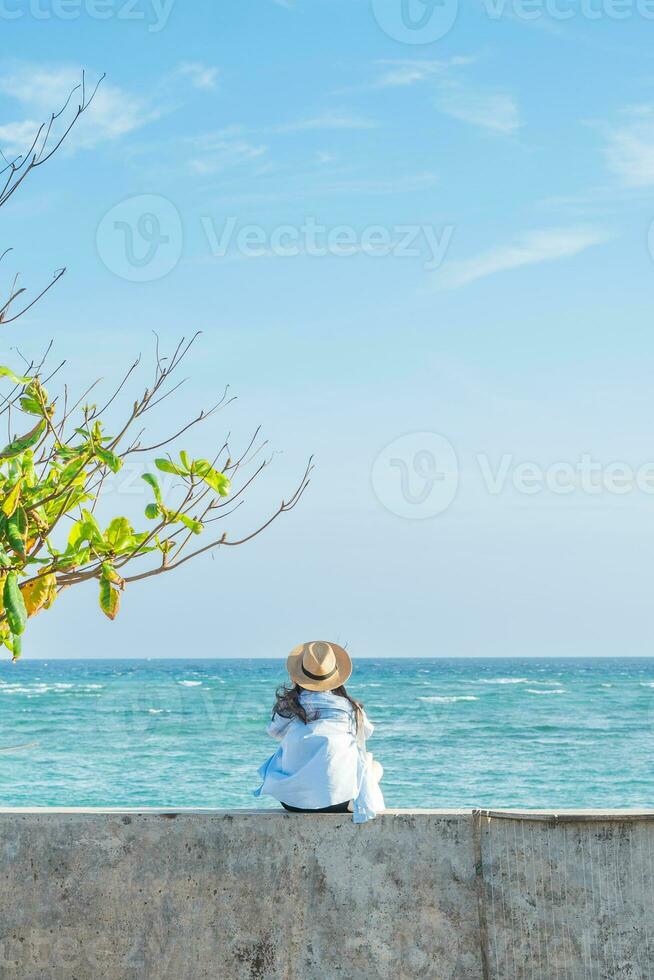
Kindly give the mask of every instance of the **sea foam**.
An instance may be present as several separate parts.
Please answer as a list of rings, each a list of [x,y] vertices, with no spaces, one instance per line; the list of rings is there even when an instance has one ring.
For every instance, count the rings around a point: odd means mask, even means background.
[[[436,703],[453,703],[461,701],[479,701],[478,697],[470,695],[460,696],[420,696],[416,699],[423,702]]]

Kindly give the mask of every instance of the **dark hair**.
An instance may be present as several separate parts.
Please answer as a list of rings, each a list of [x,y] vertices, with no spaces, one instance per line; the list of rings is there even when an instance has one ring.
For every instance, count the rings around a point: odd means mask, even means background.
[[[305,689],[298,684],[292,685],[283,685],[276,690],[276,700],[273,708],[272,717],[276,715],[285,718],[297,718],[305,724],[318,718],[320,714],[309,716],[300,701],[300,695]],[[347,700],[354,710],[358,728],[360,713],[363,707],[362,703],[351,697],[347,692],[345,686],[341,685],[330,692]]]

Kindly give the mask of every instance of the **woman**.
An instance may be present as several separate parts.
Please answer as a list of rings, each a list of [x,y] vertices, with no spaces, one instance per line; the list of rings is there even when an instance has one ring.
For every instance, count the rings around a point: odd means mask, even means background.
[[[373,818],[384,809],[384,800],[378,784],[382,774],[381,766],[366,751],[364,739],[374,731],[360,704],[348,695],[344,685],[353,670],[350,657],[343,648],[333,643],[315,641],[297,646],[288,657],[287,668],[293,685],[278,690],[268,733],[281,742],[280,747],[260,769],[262,784],[253,795],[268,794],[280,801],[285,809],[294,812],[353,812],[354,823],[362,823]]]

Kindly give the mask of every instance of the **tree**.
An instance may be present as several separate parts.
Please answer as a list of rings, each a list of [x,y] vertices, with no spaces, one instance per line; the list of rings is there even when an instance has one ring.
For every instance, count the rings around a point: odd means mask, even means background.
[[[113,621],[119,610],[122,593],[129,584],[166,573],[215,548],[243,545],[296,505],[309,483],[310,460],[295,491],[258,527],[237,539],[213,532],[213,526],[239,507],[246,492],[270,461],[256,461],[261,449],[258,428],[245,450],[232,459],[227,439],[218,451],[201,458],[191,458],[185,450],[167,451],[192,427],[204,421],[230,402],[226,390],[214,408],[201,411],[169,437],[153,445],[144,445],[143,418],[184,382],[170,383],[197,336],[181,340],[170,358],[163,357],[156,340],[154,380],[126,410],[119,425],[109,428],[107,410],[116,404],[141,360],[137,358],[101,408],[87,400],[97,380],[74,402],[66,385],[54,396],[47,391],[63,364],[46,376],[45,365],[53,343],[38,363],[27,363],[21,374],[0,365],[0,377],[9,389],[0,396],[0,413],[7,421],[8,443],[0,452],[0,640],[18,659],[28,618],[51,606],[62,590],[95,579],[98,584],[100,610]],[[84,77],[62,108],[40,127],[28,152],[11,160],[5,157],[0,172],[0,207],[12,196],[28,175],[48,160],[60,146],[82,114],[90,108],[98,85],[88,93]],[[118,472],[130,456],[155,452],[152,468],[141,476],[151,491],[142,529],[135,529],[125,516],[116,516],[103,529],[94,514],[107,475]],[[19,318],[39,300],[65,272],[58,269],[51,282],[30,300],[14,281],[7,300],[0,307],[0,323],[7,324]],[[160,473],[175,477],[175,486],[167,489],[161,486]]]

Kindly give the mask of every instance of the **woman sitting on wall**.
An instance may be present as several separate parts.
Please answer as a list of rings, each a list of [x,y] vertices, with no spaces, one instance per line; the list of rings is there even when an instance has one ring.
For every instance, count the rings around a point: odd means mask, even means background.
[[[287,811],[340,813],[352,811],[355,824],[371,820],[385,808],[379,783],[383,769],[366,750],[365,739],[374,732],[361,704],[349,696],[344,686],[352,671],[351,659],[343,648],[333,643],[315,641],[297,646],[288,657],[287,668],[293,684],[279,689],[268,732],[282,744],[260,769],[262,784],[253,794],[258,797],[263,794],[272,795]]]

